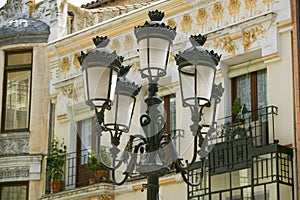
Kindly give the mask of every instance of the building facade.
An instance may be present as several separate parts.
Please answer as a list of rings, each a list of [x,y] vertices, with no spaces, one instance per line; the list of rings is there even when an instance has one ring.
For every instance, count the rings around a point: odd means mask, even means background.
[[[85,104],[81,70],[77,59],[81,51],[88,51],[94,48],[92,37],[106,35],[110,38],[109,49],[113,50],[125,57],[124,65],[133,65],[128,76],[140,85],[146,85],[145,81],[138,74],[139,63],[136,42],[133,32],[134,26],[141,25],[147,20],[147,13],[151,10],[163,10],[166,15],[164,22],[172,27],[177,26],[177,35],[171,50],[172,55],[187,48],[189,35],[201,33],[209,36],[205,47],[223,54],[217,76],[217,81],[222,83],[225,91],[219,112],[218,132],[219,136],[206,162],[206,171],[202,186],[196,187],[187,187],[178,174],[172,173],[161,178],[160,183],[160,194],[162,199],[252,199],[296,199],[298,192],[296,182],[297,164],[294,150],[296,146],[295,133],[296,120],[295,115],[295,93],[293,53],[293,23],[291,2],[266,0],[256,1],[193,1],[176,0],[172,1],[159,1],[126,14],[107,20],[58,40],[48,43],[48,53],[51,71],[50,90],[52,100],[55,105],[55,134],[66,141],[70,154],[66,166],[65,183],[66,192],[53,194],[55,198],[101,198],[114,199],[145,198],[145,192],[141,192],[146,179],[134,177],[122,186],[113,187],[108,180],[88,186],[88,176],[80,174],[86,171],[88,156],[96,145],[93,141],[94,128],[93,121],[94,114]],[[171,56],[168,69],[168,75],[160,81],[160,96],[167,102],[166,115],[169,115],[169,130],[173,132],[177,149],[184,158],[189,155],[189,111],[181,107],[181,97],[175,60]],[[146,91],[142,87],[130,132],[140,132],[137,121],[145,106],[142,102]],[[246,109],[242,114],[232,117],[232,108],[236,99],[240,99]],[[190,180],[199,177],[199,169],[190,172]]]
[[[299,99],[297,45],[297,2],[282,0],[231,0],[217,1],[195,0],[127,1],[99,1],[84,5],[80,8],[69,4],[65,1],[46,0],[36,4],[27,0],[8,0],[6,6],[0,9],[0,31],[6,31],[13,27],[21,27],[13,30],[22,32],[7,37],[0,36],[0,79],[3,86],[0,92],[1,103],[1,142],[0,183],[1,199],[5,199],[8,191],[17,191],[28,199],[146,199],[145,185],[146,181],[143,177],[134,176],[122,186],[114,186],[111,175],[92,184],[88,182],[93,176],[87,167],[89,158],[97,146],[95,139],[97,131],[93,113],[86,104],[83,86],[82,71],[78,59],[81,51],[89,51],[95,47],[91,38],[98,36],[107,36],[111,39],[108,48],[125,57],[123,65],[133,65],[127,77],[142,86],[137,102],[130,133],[141,132],[138,119],[145,110],[144,98],[146,94],[145,81],[139,76],[139,61],[136,41],[133,31],[134,27],[143,24],[147,19],[148,12],[157,9],[165,12],[164,22],[172,27],[177,27],[177,35],[171,49],[171,54],[168,64],[168,75],[159,81],[160,96],[164,101],[167,129],[173,137],[177,150],[182,158],[190,157],[190,111],[181,107],[181,95],[177,67],[173,56],[189,46],[188,37],[199,33],[207,35],[206,47],[223,55],[217,73],[216,82],[222,84],[225,90],[219,110],[217,136],[211,143],[215,144],[204,164],[199,162],[189,174],[189,180],[193,181],[200,177],[201,171],[200,166],[204,166],[205,173],[201,186],[187,186],[179,174],[172,172],[160,178],[160,199],[298,199],[298,189],[297,145],[299,116],[298,109]],[[55,138],[66,143],[68,153],[64,167],[64,184],[61,192],[53,193],[46,175],[46,155],[49,142]],[[40,23],[47,30],[30,39],[26,38],[25,29],[31,23]],[[245,111],[236,113],[232,110],[237,98],[241,101]],[[18,87],[14,89],[8,85],[17,77],[24,78],[17,81]],[[14,103],[26,106],[18,109]],[[20,199],[20,196],[10,198]]]

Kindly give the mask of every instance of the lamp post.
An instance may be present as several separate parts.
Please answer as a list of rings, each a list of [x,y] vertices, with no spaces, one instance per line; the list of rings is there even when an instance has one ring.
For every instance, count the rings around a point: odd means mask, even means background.
[[[173,170],[180,172],[185,182],[190,185],[197,185],[201,183],[201,176],[197,183],[192,183],[187,180],[186,174],[198,157],[204,161],[208,153],[201,147],[204,142],[216,128],[216,110],[224,90],[221,85],[215,85],[216,68],[220,60],[220,56],[212,51],[208,51],[202,47],[207,38],[201,35],[191,36],[190,41],[193,46],[175,55],[175,59],[178,66],[183,107],[189,107],[191,111],[191,117],[193,124],[189,127],[192,133],[194,149],[191,162],[183,163],[177,152],[173,142],[169,134],[165,133],[165,122],[164,117],[159,108],[162,102],[158,95],[158,80],[167,75],[167,67],[171,45],[176,35],[176,29],[162,23],[164,13],[157,10],[149,13],[150,21],[141,26],[136,26],[134,32],[137,39],[140,61],[140,69],[141,77],[148,80],[148,95],[144,100],[147,106],[147,112],[140,116],[140,124],[145,134],[131,134],[124,149],[119,149],[120,139],[123,133],[128,133],[134,111],[136,97],[141,87],[126,79],[126,75],[130,68],[122,66],[123,57],[119,56],[114,52],[108,51],[105,47],[110,40],[106,37],[95,37],[94,42],[97,47],[86,54],[82,52],[79,60],[84,71],[87,105],[94,109],[101,129],[99,135],[99,144],[103,134],[109,134],[111,146],[110,150],[112,163],[109,167],[112,171],[112,176],[116,184],[123,184],[131,174],[138,173],[147,177],[147,200],[158,200],[159,186],[159,177]],[[124,177],[119,183],[116,179],[114,171],[126,162],[126,168],[123,173]]]

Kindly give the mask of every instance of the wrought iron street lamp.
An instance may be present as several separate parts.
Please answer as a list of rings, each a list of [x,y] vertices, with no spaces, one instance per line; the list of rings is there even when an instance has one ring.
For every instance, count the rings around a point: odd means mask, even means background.
[[[123,133],[128,133],[134,111],[136,96],[139,92],[140,87],[133,82],[129,82],[125,77],[130,67],[122,67],[123,58],[105,48],[109,41],[107,37],[96,37],[94,41],[96,48],[88,53],[83,53],[79,59],[84,71],[86,84],[87,104],[96,110],[97,119],[101,128],[99,136],[99,145],[103,134],[109,133],[111,146],[110,151],[112,160],[111,169],[115,184],[123,184],[130,174],[137,173],[147,177],[147,200],[158,200],[159,184],[159,177],[175,169],[182,174],[183,179],[190,185],[196,185],[201,183],[201,176],[197,183],[191,183],[186,179],[186,174],[198,157],[204,160],[207,155],[201,146],[207,134],[211,134],[215,130],[216,110],[224,90],[221,85],[215,85],[216,68],[220,60],[220,56],[212,51],[208,51],[202,47],[206,39],[205,35],[190,36],[191,47],[182,52],[178,53],[175,57],[179,73],[183,107],[191,108],[191,118],[193,123],[190,127],[194,141],[194,148],[192,160],[184,164],[178,154],[170,135],[165,132],[165,119],[160,110],[162,100],[158,96],[158,82],[160,78],[166,76],[170,50],[173,41],[176,35],[176,30],[161,22],[165,14],[157,10],[149,13],[150,21],[141,26],[136,26],[134,32],[137,39],[140,61],[141,78],[148,78],[148,97],[144,99],[148,110],[139,118],[144,134],[131,134],[124,149],[119,148],[121,138]],[[115,172],[123,163],[126,163],[123,181],[117,182]]]

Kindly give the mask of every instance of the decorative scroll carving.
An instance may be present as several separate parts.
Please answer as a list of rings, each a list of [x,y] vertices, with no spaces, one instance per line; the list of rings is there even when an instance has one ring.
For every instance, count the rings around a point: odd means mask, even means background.
[[[76,91],[74,85],[75,84],[71,84],[67,85],[63,87],[62,88],[61,90],[63,94],[64,95],[73,100],[77,100],[78,96],[76,93]]]
[[[124,49],[125,51],[129,51],[133,49],[133,39],[131,35],[126,35],[125,38],[124,45]]]
[[[13,155],[24,154],[29,153],[29,139],[27,138],[17,138],[13,139],[1,139],[0,142],[0,156],[3,155]]]
[[[229,37],[221,37],[223,38],[215,39],[214,42],[214,46],[215,48],[219,48],[231,54],[235,54],[236,45],[234,44],[233,40]]]
[[[15,166],[17,167],[10,167],[4,168],[0,168],[0,179],[7,178],[13,178],[24,177],[28,177],[29,175],[29,167],[21,167]]]
[[[64,57],[62,60],[61,67],[61,71],[64,75],[64,78],[66,78],[66,74],[69,70],[70,68],[70,64],[69,57]]]
[[[229,4],[228,5],[228,10],[230,15],[233,16],[234,16],[234,21],[235,19],[235,17],[239,14],[240,6],[240,1],[238,0],[230,0]]]
[[[174,29],[177,25],[176,26],[176,22],[172,19],[169,19],[167,23],[170,27]]]
[[[184,33],[188,33],[190,31],[192,22],[192,19],[189,14],[185,14],[183,17],[183,18],[181,22],[182,30]]]
[[[221,3],[218,2],[214,4],[212,12],[213,18],[214,21],[218,21],[222,19],[223,17],[223,13],[224,9],[221,4]]]
[[[79,70],[81,66],[80,67],[80,63],[78,59],[78,58],[80,55],[80,53],[76,53],[75,55],[74,53],[74,58],[73,62],[74,66],[77,71]]]
[[[248,52],[249,50],[249,49],[253,43],[257,40],[257,36],[262,35],[266,32],[266,28],[265,30],[261,24],[247,31],[243,31],[243,42],[244,52]]]

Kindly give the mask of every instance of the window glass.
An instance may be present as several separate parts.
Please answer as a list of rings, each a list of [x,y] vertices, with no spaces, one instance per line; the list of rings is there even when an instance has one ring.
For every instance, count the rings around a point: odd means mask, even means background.
[[[29,113],[30,93],[31,71],[29,70],[27,71],[7,72],[6,91],[6,95],[5,118],[5,130],[18,129],[23,129],[28,128],[29,117]]]
[[[32,53],[30,52],[25,52],[25,53],[9,54],[8,55],[8,66],[15,65],[31,64],[32,62]]]
[[[1,188],[1,199],[4,200],[26,200],[27,198],[27,189],[26,185],[22,185],[20,186],[5,186]]]
[[[82,121],[81,122],[81,155],[81,164],[86,164],[88,160],[88,157],[91,152],[92,144],[91,145],[92,137],[92,118],[88,118],[90,119],[86,119]]]

